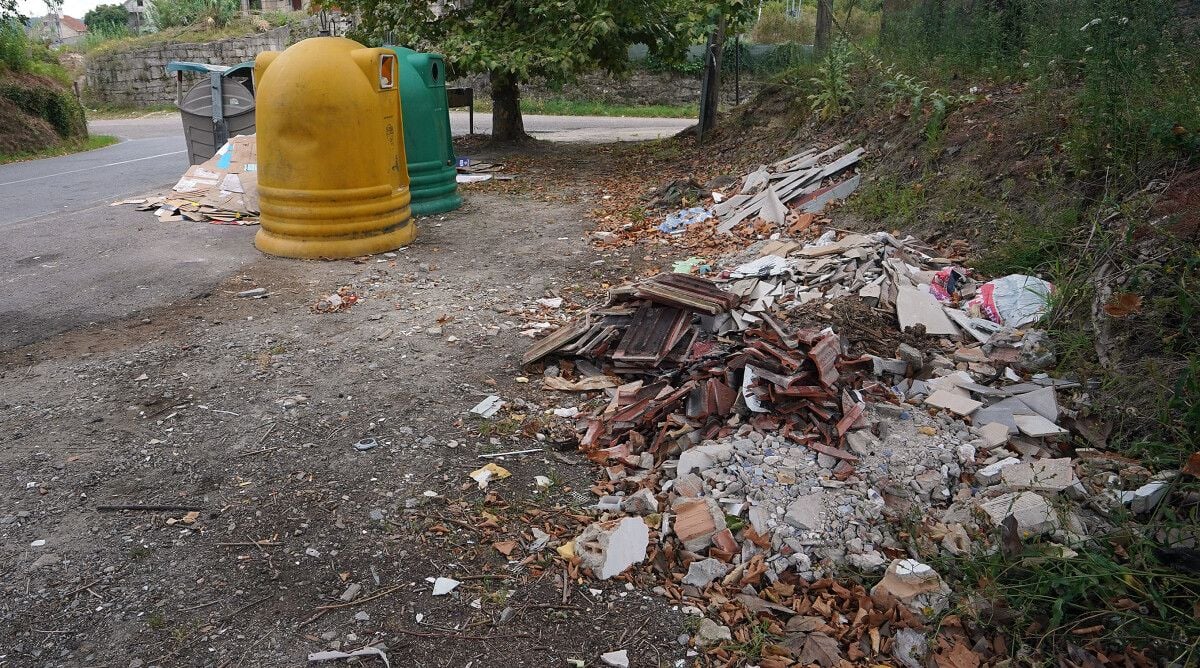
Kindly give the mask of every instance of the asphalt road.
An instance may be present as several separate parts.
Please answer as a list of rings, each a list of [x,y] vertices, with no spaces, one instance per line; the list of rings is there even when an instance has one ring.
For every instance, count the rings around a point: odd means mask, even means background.
[[[20,346],[84,325],[128,317],[140,311],[207,294],[227,276],[261,257],[250,242],[257,227],[159,223],[153,216],[129,206],[109,206],[113,201],[167,190],[187,168],[181,122],[175,114],[157,114],[145,118],[95,121],[88,125],[92,133],[117,135],[121,143],[89,152],[0,166],[0,288],[0,351]],[[538,138],[555,141],[601,142],[649,139],[674,134],[691,123],[685,119],[525,116],[526,131]],[[452,112],[452,132],[467,134],[467,112]],[[490,133],[490,114],[475,114],[475,132]]]

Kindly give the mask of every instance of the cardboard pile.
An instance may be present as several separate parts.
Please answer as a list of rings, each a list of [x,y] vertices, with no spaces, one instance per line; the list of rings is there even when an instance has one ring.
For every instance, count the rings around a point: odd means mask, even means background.
[[[142,200],[128,200],[116,204],[127,203],[138,204],[138,210],[153,210],[162,222],[177,222],[186,220],[219,224],[248,225],[258,224],[259,206],[257,176],[256,135],[240,135],[232,138],[217,151],[215,155],[203,164],[191,166],[172,189],[171,194]]]

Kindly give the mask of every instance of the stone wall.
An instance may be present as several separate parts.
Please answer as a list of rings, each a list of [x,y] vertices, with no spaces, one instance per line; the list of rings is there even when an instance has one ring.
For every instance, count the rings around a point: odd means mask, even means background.
[[[90,104],[103,104],[140,107],[174,103],[176,95],[176,79],[174,74],[165,72],[170,61],[186,61],[230,65],[252,60],[262,51],[281,50],[300,40],[317,34],[316,17],[253,35],[202,43],[161,43],[129,50],[89,54],[86,59],[84,92],[85,100]],[[184,92],[198,80],[198,75],[184,73]]]
[[[543,82],[535,81],[521,87],[522,99],[567,99],[629,105],[677,105],[699,104],[701,84],[699,76],[657,72],[634,71],[623,77],[616,77],[603,73],[594,73],[583,76],[575,83],[559,88],[548,86]],[[490,98],[490,86],[487,75],[473,75],[447,83],[451,87],[460,86],[473,87],[477,100]],[[735,83],[731,74],[722,80],[722,103],[732,105],[735,97]],[[745,101],[760,85],[743,74],[740,87],[741,100]]]

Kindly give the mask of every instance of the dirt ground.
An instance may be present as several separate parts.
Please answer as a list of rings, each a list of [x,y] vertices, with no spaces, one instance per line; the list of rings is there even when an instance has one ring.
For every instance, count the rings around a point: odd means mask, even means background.
[[[3,507],[0,511],[0,594],[0,666],[304,666],[309,652],[386,642],[392,666],[564,665],[568,658],[599,666],[599,654],[625,648],[635,666],[670,665],[684,656],[685,617],[666,600],[619,578],[607,582],[568,578],[547,552],[527,552],[530,526],[574,536],[596,471],[568,445],[560,452],[547,430],[526,427],[541,409],[541,391],[519,381],[519,358],[531,341],[519,333],[537,298],[556,296],[585,303],[597,283],[631,272],[639,263],[617,252],[598,254],[585,239],[584,206],[543,202],[482,187],[471,191],[462,210],[421,221],[417,243],[394,254],[357,261],[295,261],[264,257],[202,298],[124,320],[76,330],[0,354]],[[499,460],[513,475],[480,491],[466,474],[481,464],[478,454],[540,447],[544,452]],[[344,286],[357,294],[360,302],[343,312],[315,313],[311,306]],[[509,412],[486,424],[468,410],[490,393],[509,400]],[[451,594],[434,597],[428,577],[462,581]],[[103,505],[177,506],[171,510],[104,510]],[[259,286],[270,291],[266,299],[238,298],[235,293]],[[556,484],[540,491],[533,476],[547,476]],[[376,438],[377,447],[359,452],[355,443]],[[362,588],[348,603],[340,597],[354,584]],[[563,407],[579,397],[560,396]]]

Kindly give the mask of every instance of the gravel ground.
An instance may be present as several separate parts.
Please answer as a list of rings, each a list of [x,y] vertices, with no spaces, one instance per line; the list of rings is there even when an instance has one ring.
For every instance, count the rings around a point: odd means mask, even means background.
[[[600,653],[627,648],[634,665],[669,665],[683,656],[684,614],[632,582],[573,579],[550,565],[550,553],[527,551],[531,526],[571,535],[595,471],[589,463],[528,433],[474,420],[467,411],[489,393],[508,398],[511,411],[533,412],[536,391],[519,382],[519,357],[530,341],[519,333],[536,298],[556,295],[575,300],[598,279],[629,272],[630,260],[596,254],[584,240],[583,209],[481,190],[458,212],[422,221],[417,243],[393,256],[334,262],[294,261],[263,257],[207,295],[125,320],[82,328],[0,354],[0,478],[6,503],[0,510],[0,593],[0,666],[302,666],[310,652],[384,642],[393,666],[563,665],[567,658],[597,664]],[[481,453],[540,447],[545,451],[502,462],[514,475],[480,491],[467,476]],[[345,286],[358,295],[360,302],[343,312],[315,313],[311,306]],[[451,594],[434,597],[427,579],[444,576],[462,581]],[[103,510],[119,504],[179,507],[172,510]],[[239,290],[266,288],[266,299],[237,298]],[[533,483],[538,474],[557,483],[546,493]],[[507,558],[492,543],[521,542]],[[377,447],[361,452],[353,444],[374,437]]]

